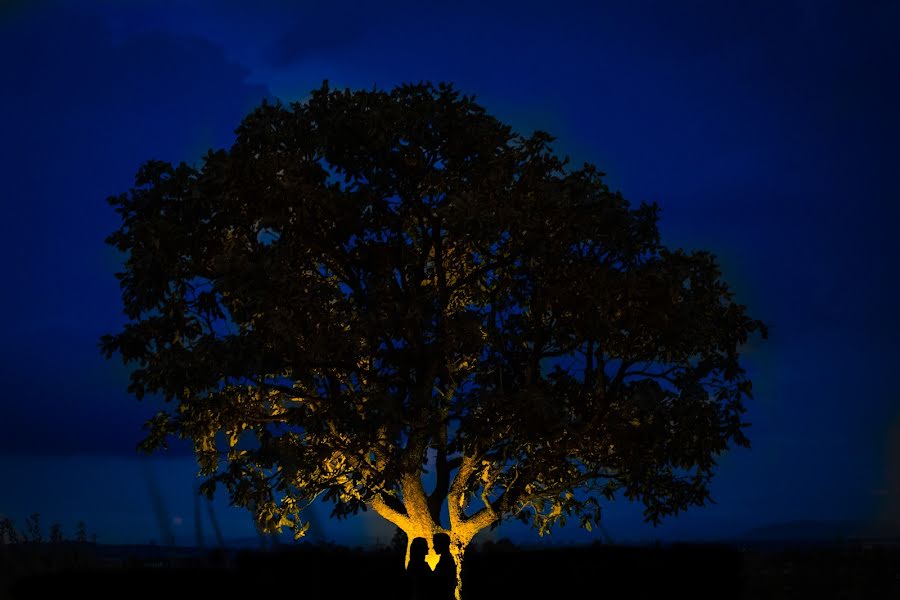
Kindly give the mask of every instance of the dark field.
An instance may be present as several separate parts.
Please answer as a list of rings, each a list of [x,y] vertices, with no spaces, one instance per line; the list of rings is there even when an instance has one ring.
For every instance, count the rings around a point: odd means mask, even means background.
[[[737,545],[678,545],[651,547],[598,545],[569,549],[525,550],[498,545],[470,550],[465,559],[464,590],[467,600],[590,597],[634,600],[643,598],[738,599],[777,598],[858,599],[900,598],[900,545],[849,543],[824,546],[750,548]],[[184,548],[118,547],[65,543],[0,547],[0,598],[20,599],[82,596],[92,599],[210,597],[297,598],[304,599],[379,598],[403,600],[410,598],[441,598],[442,583],[430,572],[414,577],[402,569],[402,554],[390,550],[371,551],[309,545],[273,551],[247,551],[206,554]]]

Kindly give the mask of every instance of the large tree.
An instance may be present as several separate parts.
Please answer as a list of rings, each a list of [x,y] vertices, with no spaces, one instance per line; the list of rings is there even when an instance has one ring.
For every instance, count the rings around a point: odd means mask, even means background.
[[[102,351],[134,364],[128,390],[139,398],[148,393],[162,395],[171,407],[152,418],[144,450],[163,448],[169,435],[193,440],[208,494],[224,485],[233,503],[250,509],[263,529],[306,531],[300,512],[318,496],[330,501],[338,518],[370,508],[414,538],[432,542],[435,533],[449,534],[460,594],[463,552],[476,533],[512,516],[533,524],[541,534],[572,517],[588,530],[601,518],[601,501],[623,495],[643,503],[648,522],[706,502],[717,458],[731,443],[747,446],[741,414],[752,387],[739,363],[739,351],[754,332],[765,335],[765,327],[737,304],[711,253],[667,249],[659,239],[656,204],[633,207],[589,164],[574,170],[554,154],[547,133],[520,136],[449,85],[403,85],[391,91],[332,91],[326,83],[303,103],[262,104],[241,122],[231,149],[208,152],[200,166],[149,161],[138,170],[134,189],[109,199],[123,223],[106,241],[125,254],[124,271],[118,274],[127,321],[120,332],[102,337]]]

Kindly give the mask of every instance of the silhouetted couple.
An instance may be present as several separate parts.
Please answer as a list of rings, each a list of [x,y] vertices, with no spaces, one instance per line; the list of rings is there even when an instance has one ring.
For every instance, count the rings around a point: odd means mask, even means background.
[[[428,550],[428,546],[425,538],[414,538],[410,547],[410,560],[407,570],[407,577],[409,584],[409,597],[413,600],[452,600],[456,581],[456,568],[455,563],[449,551],[450,539],[446,534],[436,534],[433,539],[434,550],[440,555],[440,559],[433,571],[425,560]]]

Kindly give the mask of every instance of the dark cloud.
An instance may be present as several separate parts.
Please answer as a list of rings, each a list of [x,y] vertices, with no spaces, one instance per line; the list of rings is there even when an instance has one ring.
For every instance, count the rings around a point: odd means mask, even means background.
[[[309,58],[327,56],[335,58],[366,42],[366,35],[377,22],[376,15],[366,14],[363,6],[339,7],[330,3],[309,3],[291,15],[292,25],[267,47],[265,56],[273,67],[290,66]]]
[[[5,318],[0,364],[0,384],[4,431],[0,438],[0,453],[133,452],[144,419],[153,409],[125,395],[126,372],[119,364],[104,360],[97,350],[98,337],[117,328],[123,320],[115,273],[120,259],[102,240],[117,226],[116,216],[104,201],[107,196],[127,190],[140,163],[150,158],[195,161],[210,147],[229,146],[234,128],[249,110],[270,94],[264,86],[246,84],[247,69],[226,59],[223,50],[200,38],[166,33],[147,33],[114,43],[100,19],[76,11],[39,9],[18,13],[0,26],[0,53],[8,63],[0,105],[4,121],[4,139],[0,147],[0,179],[4,180],[3,218],[0,222],[0,256],[4,256],[4,294],[0,295],[0,312]]]

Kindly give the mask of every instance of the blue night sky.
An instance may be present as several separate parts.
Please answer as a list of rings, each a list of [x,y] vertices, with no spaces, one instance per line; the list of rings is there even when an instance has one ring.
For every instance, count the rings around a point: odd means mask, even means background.
[[[390,88],[403,82],[450,81],[523,134],[539,128],[557,136],[556,149],[577,165],[589,160],[608,173],[608,182],[632,201],[658,201],[665,244],[715,252],[741,303],[770,326],[770,340],[750,345],[744,357],[757,397],[748,405],[752,448],[723,455],[712,492],[719,504],[690,512],[654,530],[641,523],[639,507],[618,503],[607,508],[605,527],[616,540],[713,538],[773,522],[801,519],[870,522],[900,519],[900,402],[889,375],[900,363],[896,227],[900,221],[900,3],[781,0],[749,2],[264,2],[109,1],[0,3],[0,183],[0,258],[3,270],[0,339],[0,511],[21,526],[32,511],[71,534],[80,519],[106,543],[159,540],[162,517],[181,543],[193,543],[195,462],[184,447],[150,458],[135,453],[143,421],[156,410],[152,400],[140,403],[126,394],[127,370],[118,360],[105,360],[97,349],[99,335],[116,331],[124,323],[117,280],[121,257],[102,241],[119,223],[104,198],[127,190],[144,159],[196,162],[208,148],[229,147],[237,123],[263,99],[302,100],[326,78],[334,88]],[[320,504],[311,534],[354,544],[389,539],[392,528],[366,516],[339,523],[327,520],[328,507]],[[227,537],[254,536],[249,516],[218,499],[215,507]],[[493,533],[522,542],[538,541],[537,535],[510,523]],[[552,541],[594,539],[571,526],[553,533]]]

